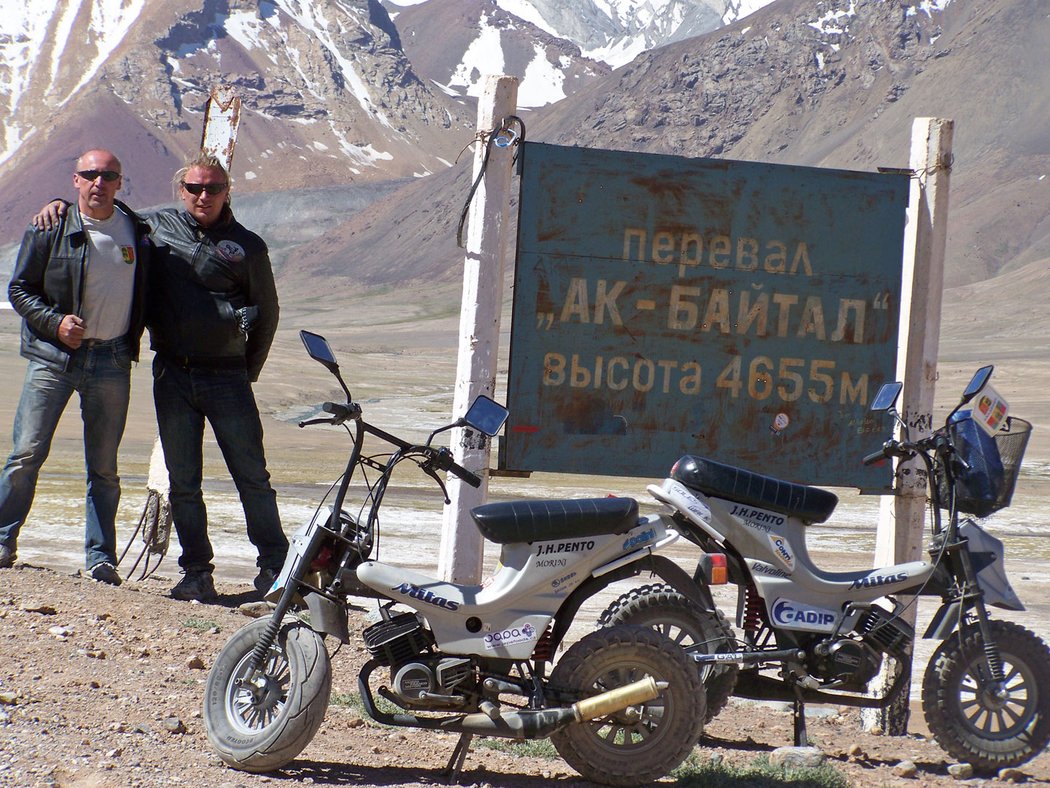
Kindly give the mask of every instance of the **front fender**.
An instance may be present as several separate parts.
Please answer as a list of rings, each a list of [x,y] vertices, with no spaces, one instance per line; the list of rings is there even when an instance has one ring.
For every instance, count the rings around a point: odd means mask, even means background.
[[[319,594],[312,592],[303,596],[309,611],[310,628],[322,635],[329,635],[337,639],[344,644],[350,643],[349,633],[346,606]]]
[[[957,600],[943,603],[932,617],[930,622],[924,634],[924,639],[933,639],[944,640],[954,632],[962,614],[962,603]]]
[[[552,648],[557,649],[583,603],[615,582],[649,572],[658,577],[704,610],[715,610],[715,605],[709,588],[696,582],[676,564],[666,557],[651,554],[597,577],[593,576],[581,584],[565,599],[555,616],[555,624],[551,632]]]

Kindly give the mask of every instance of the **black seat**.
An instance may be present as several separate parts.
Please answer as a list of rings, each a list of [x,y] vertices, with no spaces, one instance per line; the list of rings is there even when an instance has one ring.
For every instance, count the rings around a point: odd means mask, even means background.
[[[671,476],[677,481],[706,495],[761,508],[798,518],[807,523],[820,523],[826,521],[834,511],[838,501],[836,495],[824,489],[788,482],[697,456],[685,455],[675,465]]]
[[[638,504],[634,498],[607,497],[601,498],[501,502],[481,505],[472,509],[471,514],[477,526],[486,539],[496,544],[525,543],[569,539],[600,535],[625,533],[638,523]]]

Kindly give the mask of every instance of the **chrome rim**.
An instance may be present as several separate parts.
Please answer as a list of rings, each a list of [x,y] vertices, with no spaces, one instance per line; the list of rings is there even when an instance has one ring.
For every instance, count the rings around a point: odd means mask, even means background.
[[[251,658],[251,652],[245,655],[236,667],[226,692],[226,710],[228,719],[240,733],[255,734],[265,729],[280,717],[286,705],[290,680],[290,666],[283,651],[276,644],[269,651],[263,665],[254,680],[249,679],[248,665]]]

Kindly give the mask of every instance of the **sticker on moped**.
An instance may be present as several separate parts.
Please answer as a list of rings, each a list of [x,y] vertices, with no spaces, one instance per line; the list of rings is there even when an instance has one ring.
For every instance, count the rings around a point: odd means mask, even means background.
[[[510,628],[497,632],[488,633],[484,637],[486,651],[532,641],[537,639],[537,631],[532,624],[526,623],[519,627]]]
[[[790,600],[781,598],[774,603],[772,610],[773,625],[812,631],[832,631],[836,617],[836,612],[822,608],[814,607]]]
[[[656,536],[655,528],[649,528],[648,530],[629,538],[623,543],[622,549],[626,551],[638,546],[642,545],[655,540]]]
[[[769,534],[768,538],[772,549],[777,558],[788,567],[789,570],[793,571],[795,567],[795,562],[794,555],[787,540],[778,534]]]

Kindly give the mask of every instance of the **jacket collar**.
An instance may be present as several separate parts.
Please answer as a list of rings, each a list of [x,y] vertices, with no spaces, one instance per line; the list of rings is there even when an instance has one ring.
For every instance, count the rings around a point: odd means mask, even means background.
[[[80,234],[84,232],[81,214],[78,204],[74,202],[70,204],[66,214],[64,228],[64,235],[72,240],[73,236]]]
[[[82,216],[78,203],[74,202],[69,204],[69,209],[67,209],[64,233],[67,237],[84,232]],[[134,224],[142,224],[143,220],[124,203],[119,200],[115,200],[115,209],[123,213],[131,219]]]
[[[208,231],[227,227],[235,221],[232,210],[228,204],[224,204],[222,211],[216,223],[207,228],[203,226],[184,208],[179,207],[179,213],[183,221],[191,228],[200,232],[208,232]]]

